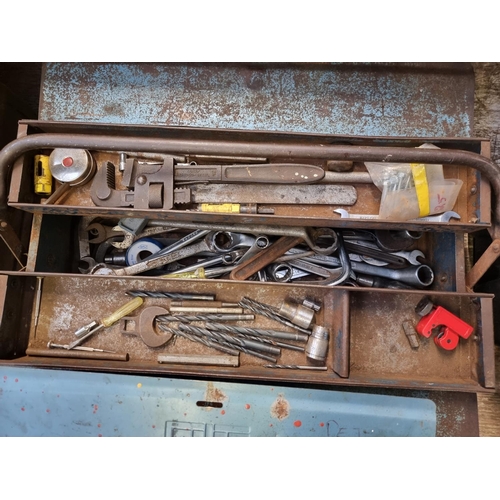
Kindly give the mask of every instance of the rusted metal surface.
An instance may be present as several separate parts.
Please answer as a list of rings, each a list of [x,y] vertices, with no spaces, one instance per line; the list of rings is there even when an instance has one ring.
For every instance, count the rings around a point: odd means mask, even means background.
[[[155,139],[135,136],[131,137],[99,136],[90,135],[36,134],[20,140],[26,143],[15,142],[5,148],[0,154],[0,168],[5,179],[7,166],[13,159],[24,152],[44,146],[51,147],[59,145],[102,150],[123,150],[132,145],[134,149],[147,151],[192,152],[199,148],[206,153],[221,151],[233,154],[243,148],[246,154],[264,154],[269,157],[298,158],[302,157],[313,158],[319,161],[331,158],[347,158],[359,161],[420,162],[468,166],[479,170],[489,178],[496,194],[500,194],[500,169],[486,158],[472,152],[453,150],[438,150],[392,147],[350,146],[294,143],[282,144],[271,142],[237,142],[189,139]],[[88,206],[48,207],[41,205],[11,205],[37,211],[59,213],[90,213],[92,210],[129,216],[143,217],[147,210],[100,208]],[[463,222],[447,226],[457,229],[478,230],[480,227],[475,218],[468,219],[467,208],[469,195],[463,189],[457,202],[462,211]],[[286,224],[290,224],[294,217],[300,217],[305,224],[313,223],[300,208],[285,205],[282,220]],[[371,193],[375,205],[369,209],[376,212],[377,190],[372,186],[362,186]],[[194,214],[198,220],[213,220],[221,215],[215,214]],[[238,220],[236,215],[224,215],[226,219]],[[244,216],[247,220],[251,220],[255,223],[258,217]],[[358,198],[363,199],[365,194],[361,189]],[[374,224],[364,220],[365,227]],[[169,211],[163,211],[162,214],[169,215]],[[334,221],[338,224],[347,224],[344,222]],[[496,208],[494,212],[500,212],[500,208]],[[314,206],[313,213],[318,209]],[[356,222],[350,221],[350,226]],[[466,175],[465,170],[461,175]],[[277,210],[276,215],[281,215]]]
[[[471,391],[482,391],[480,376],[475,368],[488,363],[489,352],[480,352],[484,343],[493,333],[488,329],[483,329],[477,340],[470,339],[461,343],[454,353],[441,352],[430,339],[423,339],[417,353],[410,348],[400,324],[404,319],[415,319],[414,307],[422,297],[422,291],[379,290],[375,291],[349,288],[329,288],[273,284],[196,281],[168,281],[154,278],[58,277],[48,275],[45,279],[42,298],[40,320],[35,338],[31,334],[28,347],[44,348],[48,340],[64,344],[72,339],[72,332],[90,320],[97,311],[97,305],[109,311],[122,302],[125,291],[139,287],[155,290],[166,290],[199,293],[217,293],[217,298],[224,301],[246,296],[277,307],[286,299],[299,303],[306,297],[324,303],[323,310],[316,314],[315,323],[329,328],[332,333],[326,364],[329,369],[325,372],[307,372],[300,370],[275,370],[264,368],[261,360],[241,354],[241,365],[238,369],[179,366],[159,366],[157,362],[158,349],[150,349],[138,338],[123,335],[117,325],[97,334],[88,344],[92,347],[130,354],[130,362],[108,366],[97,360],[49,360],[16,357],[15,363],[30,365],[112,371],[166,373],[194,376],[211,376],[248,380],[278,380],[292,382],[340,385],[424,388]],[[433,292],[432,300],[460,314],[461,318],[480,329],[475,305],[471,304],[471,298],[488,296]],[[167,344],[165,352],[175,354],[212,354],[212,350],[179,337],[174,345]],[[278,363],[290,365],[306,365],[303,352],[283,350]],[[276,322],[259,316],[252,325],[263,329],[276,328]],[[161,299],[147,299],[150,305],[164,305],[166,301]]]
[[[483,335],[480,347],[480,354],[482,357],[482,362],[479,363],[479,368],[482,373],[480,375],[482,378],[482,384],[488,388],[495,388],[495,360],[493,354],[495,351],[494,339],[493,335]],[[493,332],[494,328],[493,319],[493,299],[487,298],[481,298],[481,330],[484,332]]]
[[[178,126],[342,133],[362,135],[410,135],[467,136],[471,134],[474,99],[474,75],[471,64],[372,64],[309,63],[263,64],[152,63],[148,64],[119,63],[45,63],[43,73],[40,103],[40,118],[61,121],[74,120],[111,123],[163,124]]]
[[[472,289],[480,279],[486,272],[490,267],[500,256],[500,239],[498,238],[492,241],[492,242],[476,263],[474,265],[466,277],[466,282],[468,287]]]

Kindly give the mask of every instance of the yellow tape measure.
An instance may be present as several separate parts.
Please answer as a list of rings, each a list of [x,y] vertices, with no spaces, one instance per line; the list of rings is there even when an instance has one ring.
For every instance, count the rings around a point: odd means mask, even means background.
[[[426,168],[424,164],[420,164],[412,163],[411,166],[412,173],[415,186],[420,213],[420,217],[426,216],[430,214],[430,204],[429,189],[426,172]]]

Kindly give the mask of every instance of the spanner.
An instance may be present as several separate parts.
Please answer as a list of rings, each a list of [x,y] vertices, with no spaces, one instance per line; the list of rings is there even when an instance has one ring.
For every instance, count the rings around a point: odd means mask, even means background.
[[[303,239],[311,249],[320,254],[329,255],[336,251],[338,247],[338,240],[336,232],[331,228],[316,228],[297,226],[282,226],[259,224],[246,225],[240,224],[225,224],[177,221],[150,221],[149,225],[165,226],[176,227],[180,229],[205,229],[211,231],[220,231],[253,234],[257,235],[294,236]],[[324,245],[320,245],[323,238],[327,239]],[[330,243],[327,242],[330,238]]]
[[[127,267],[114,269],[104,264],[97,264],[90,272],[89,274],[127,276],[136,275],[165,265],[189,257],[198,253],[207,251],[214,252],[231,252],[239,242],[234,243],[230,233],[219,231],[214,231],[208,233],[203,240],[191,245],[172,252],[166,255],[155,256],[149,259]]]
[[[448,211],[439,215],[435,215],[429,216],[408,220],[408,222],[449,222],[452,218],[460,220],[461,218],[459,214],[453,211]],[[350,214],[347,210],[343,209],[334,209],[333,211],[341,215],[341,218],[345,218],[365,220],[375,220],[379,219],[379,215]]]

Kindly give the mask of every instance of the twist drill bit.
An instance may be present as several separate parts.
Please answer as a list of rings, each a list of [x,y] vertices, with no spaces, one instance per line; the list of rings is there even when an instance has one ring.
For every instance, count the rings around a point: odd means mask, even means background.
[[[248,348],[233,342],[233,343],[226,342],[225,340],[222,340],[220,335],[215,335],[215,332],[211,332],[207,330],[202,331],[198,328],[188,325],[182,324],[178,326],[183,330],[188,332],[197,335],[207,336],[219,344],[225,345],[239,350],[240,351],[247,354],[276,363],[277,359],[262,353]],[[160,325],[161,328],[161,322]]]
[[[215,300],[215,295],[191,294],[184,293],[164,292],[145,291],[135,290],[132,290],[125,292],[129,295],[134,297],[165,298],[179,300],[198,300],[211,301]]]
[[[305,348],[300,346],[293,345],[276,341],[272,330],[268,330],[234,326],[230,326],[218,323],[206,323],[205,328],[212,331],[220,331],[234,334],[242,336],[242,337],[257,341],[291,350],[294,350],[304,352]],[[276,333],[282,333],[281,331]]]
[[[183,331],[187,331],[196,335],[203,335],[215,340],[219,340],[237,345],[237,346],[264,352],[278,357],[281,353],[280,349],[263,343],[259,341],[255,341],[221,332],[217,331],[211,331],[205,328],[197,327],[190,325],[180,324],[179,329]]]
[[[264,367],[276,369],[288,369],[307,370],[326,371],[328,367],[324,366],[319,366],[297,365],[292,365],[274,364],[270,364],[268,365],[264,365]]]
[[[209,340],[205,338],[189,334],[189,333],[181,331],[178,329],[174,329],[167,327],[164,323],[159,323],[158,328],[163,331],[185,338],[191,341],[199,343],[204,345],[218,350],[225,353],[233,355],[238,355],[239,351],[233,347],[228,347],[219,343]]]
[[[253,312],[257,314],[261,315],[279,322],[284,325],[295,329],[299,331],[308,335],[311,335],[311,330],[306,329],[294,324],[280,316],[277,309],[273,307],[253,300],[246,297],[244,297],[239,303],[240,306]]]
[[[171,315],[165,315],[157,316],[156,319],[158,321],[169,322],[181,322],[186,323],[200,321],[198,322],[217,321],[251,321],[255,319],[255,316],[251,314],[207,314],[191,315],[173,314]]]

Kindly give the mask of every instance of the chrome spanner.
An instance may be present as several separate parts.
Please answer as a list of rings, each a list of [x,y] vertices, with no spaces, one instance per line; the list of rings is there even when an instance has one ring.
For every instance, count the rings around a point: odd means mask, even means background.
[[[166,255],[160,255],[156,254],[152,259],[144,260],[131,266],[120,268],[113,268],[103,264],[96,265],[90,272],[90,274],[105,275],[128,276],[136,275],[163,266],[172,262],[175,262],[199,253],[207,251],[212,252],[223,252],[230,253],[239,243],[239,241],[234,243],[230,233],[219,231],[214,231],[208,233],[203,240],[186,247],[176,250]]]
[[[256,235],[291,236],[302,238],[311,249],[320,254],[329,255],[336,251],[338,247],[338,239],[336,231],[331,228],[317,228],[297,226],[283,226],[259,224],[253,224],[247,225],[241,224],[209,223],[177,221],[150,221],[149,225],[158,225],[175,227],[181,229],[206,229],[210,231],[219,231],[251,234]],[[319,244],[319,240],[323,237],[330,238],[332,242],[323,246]]]
[[[408,220],[407,222],[448,222],[452,219],[460,220],[461,218],[459,214],[453,211],[448,211],[439,215],[435,215],[429,216]],[[340,214],[341,218],[357,219],[364,220],[378,220],[380,216],[376,215],[350,214],[347,210],[343,209],[334,209],[333,212]]]

